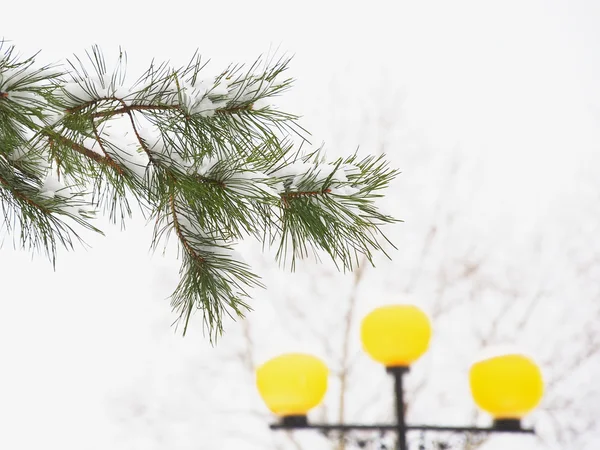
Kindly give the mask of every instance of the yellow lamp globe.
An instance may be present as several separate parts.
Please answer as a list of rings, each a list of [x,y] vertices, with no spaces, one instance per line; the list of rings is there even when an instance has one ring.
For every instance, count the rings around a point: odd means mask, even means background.
[[[532,360],[525,356],[518,354],[508,354],[485,359],[473,364],[470,370],[470,385],[474,400],[479,407],[489,413],[496,419],[520,419],[536,407],[543,395],[544,390],[542,376],[540,369]]]
[[[258,390],[267,407],[274,413],[281,416],[303,416],[311,409],[319,404],[324,397],[327,387],[328,368],[320,359],[310,355],[297,353],[290,353],[281,355],[268,361],[257,369],[256,380]]]
[[[387,367],[406,367],[416,360],[427,350],[432,333],[430,322],[426,314],[420,309],[412,305],[390,305],[375,309],[364,318],[361,325],[361,338],[364,350],[375,360],[383,364]]]

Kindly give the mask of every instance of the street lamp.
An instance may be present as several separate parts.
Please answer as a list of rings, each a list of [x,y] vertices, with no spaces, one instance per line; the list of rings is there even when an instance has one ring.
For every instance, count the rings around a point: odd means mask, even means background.
[[[363,319],[361,326],[361,338],[364,350],[374,360],[384,365],[394,380],[395,404],[395,423],[375,424],[328,424],[308,423],[307,412],[321,402],[327,389],[328,370],[325,364],[314,356],[298,353],[285,354],[270,360],[258,368],[256,378],[259,393],[269,409],[281,418],[280,422],[270,425],[271,429],[315,429],[323,432],[336,431],[371,430],[396,432],[397,438],[396,450],[408,450],[406,433],[415,430],[463,433],[486,433],[503,432],[534,433],[533,429],[522,429],[521,419],[539,403],[543,394],[543,383],[540,370],[533,361],[521,354],[508,354],[484,359],[472,365],[469,376],[471,390],[475,403],[494,418],[492,427],[461,427],[430,425],[409,425],[405,423],[405,412],[403,378],[412,363],[426,352],[431,336],[431,324],[425,313],[415,306],[407,305],[391,305],[375,309]]]

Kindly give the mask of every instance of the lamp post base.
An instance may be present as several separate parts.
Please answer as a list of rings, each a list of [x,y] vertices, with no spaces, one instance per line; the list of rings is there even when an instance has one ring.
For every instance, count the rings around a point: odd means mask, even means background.
[[[403,375],[409,372],[410,370],[410,366],[387,366],[386,368],[386,372],[391,375]]]
[[[521,431],[521,423],[519,419],[513,419],[507,418],[505,419],[495,419],[493,423],[493,429],[500,431]]]
[[[299,428],[308,427],[308,421],[306,415],[290,415],[286,416],[283,416],[280,424],[282,428]]]

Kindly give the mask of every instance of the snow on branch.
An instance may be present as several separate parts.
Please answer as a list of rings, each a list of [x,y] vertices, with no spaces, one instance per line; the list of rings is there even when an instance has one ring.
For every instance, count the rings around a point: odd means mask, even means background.
[[[185,333],[194,311],[200,310],[212,339],[221,332],[223,315],[241,316],[248,307],[249,290],[260,285],[259,278],[234,250],[235,242],[251,237],[271,246],[279,244],[278,259],[284,262],[307,256],[308,252],[325,252],[344,270],[354,268],[361,254],[371,261],[373,253],[388,244],[379,227],[395,220],[379,212],[374,202],[396,174],[382,158],[352,156],[328,163],[321,149],[302,155],[307,134],[294,115],[277,109],[272,100],[290,88],[292,79],[283,77],[290,59],[260,59],[248,67],[233,64],[215,76],[205,74],[207,65],[197,54],[183,67],[154,63],[133,83],[127,72],[127,54],[120,50],[114,64],[108,64],[100,50],[94,46],[83,58],[73,57],[62,66],[35,67],[35,57],[20,59],[11,46],[0,57],[0,194],[6,224],[20,223],[22,245],[44,249],[54,256],[57,241],[69,247],[77,232],[68,222],[98,232],[89,222],[97,210],[107,211],[114,222],[120,217],[122,224],[131,215],[131,200],[156,224],[151,246],[167,245],[168,235],[176,235],[181,251],[181,279],[170,300]]]

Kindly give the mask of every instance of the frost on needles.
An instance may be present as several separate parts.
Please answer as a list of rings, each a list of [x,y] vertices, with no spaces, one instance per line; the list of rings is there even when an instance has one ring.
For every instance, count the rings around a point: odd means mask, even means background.
[[[307,151],[306,131],[298,125],[297,116],[278,110],[268,102],[290,88],[292,80],[283,76],[290,59],[259,60],[249,67],[232,65],[215,77],[204,77],[205,64],[197,54],[186,66],[178,68],[154,63],[137,80],[130,82],[125,70],[126,55],[120,52],[114,70],[109,70],[100,50],[94,46],[83,59],[76,56],[61,66],[37,66],[35,57],[21,58],[12,46],[0,45],[0,199],[5,230],[27,250],[45,252],[54,263],[58,245],[72,248],[82,228],[100,232],[91,222],[99,211],[122,223],[131,215],[130,201],[155,223],[152,248],[164,245],[172,234],[180,243],[181,279],[170,300],[185,334],[193,311],[200,309],[211,340],[222,332],[222,315],[241,316],[248,308],[249,289],[261,285],[259,278],[238,256],[233,247],[238,240],[252,237],[269,246],[276,246],[278,262],[293,269],[297,258],[325,251],[340,269],[352,271],[361,256],[372,262],[373,252],[382,251],[386,239],[380,227],[396,220],[379,212],[374,202],[397,174],[380,155],[360,159],[356,154],[328,162],[321,148]]]

